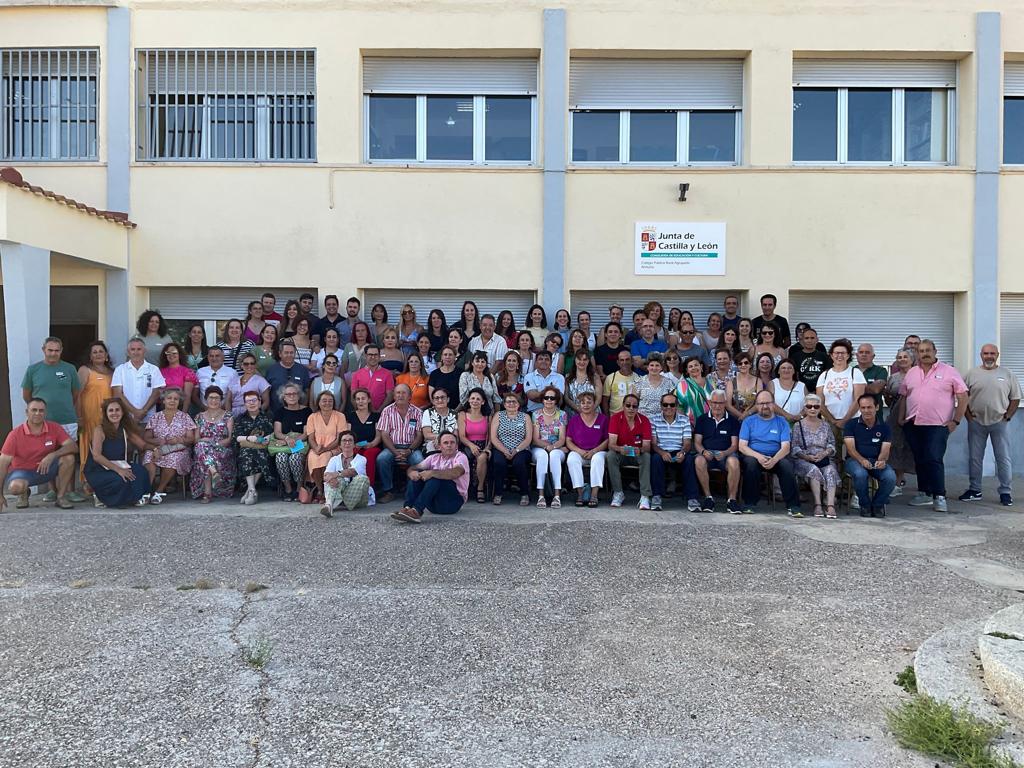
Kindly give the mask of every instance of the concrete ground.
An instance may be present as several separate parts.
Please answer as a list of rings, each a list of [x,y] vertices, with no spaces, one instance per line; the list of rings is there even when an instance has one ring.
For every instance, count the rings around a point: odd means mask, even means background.
[[[161,507],[127,511],[38,507],[0,515],[0,766],[161,766],[302,766],[771,766],[907,768],[935,763],[899,749],[884,728],[884,711],[905,697],[892,681],[922,641],[951,622],[987,615],[1018,600],[1024,589],[1024,507],[950,503],[957,515],[906,507],[909,494],[892,505],[887,519],[789,520],[783,513],[737,516],[681,512],[675,499],[659,514],[623,508],[541,510],[471,504],[463,513],[412,527],[388,519],[396,504],[324,520],[313,507],[267,501],[251,507],[171,501]],[[263,669],[248,665],[243,655],[265,641],[273,652]],[[962,478],[949,479],[952,497],[965,487]],[[250,581],[268,588],[246,594]]]

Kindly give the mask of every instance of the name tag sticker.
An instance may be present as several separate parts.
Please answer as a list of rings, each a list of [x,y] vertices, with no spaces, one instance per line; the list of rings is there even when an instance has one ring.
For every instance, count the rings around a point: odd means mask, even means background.
[[[723,435],[727,435],[729,431],[725,430],[720,430],[719,434]]]
[[[776,429],[770,429],[769,432],[771,434],[778,434],[778,430]]]
[[[874,439],[873,437],[871,441],[872,443],[876,443],[880,442],[880,438],[876,437]]]
[[[54,441],[50,440],[46,440],[44,443],[44,447],[48,448],[53,446],[54,445]]]
[[[65,373],[62,371],[57,371],[55,374],[56,378],[57,378],[61,379],[65,377]]]
[[[943,375],[941,374],[936,374],[935,378],[937,379],[935,380],[939,380],[943,379]]]

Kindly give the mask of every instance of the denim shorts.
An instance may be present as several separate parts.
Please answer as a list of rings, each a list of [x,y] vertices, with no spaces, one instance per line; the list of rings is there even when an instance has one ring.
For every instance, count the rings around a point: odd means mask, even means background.
[[[55,460],[51,462],[49,471],[45,475],[41,474],[34,470],[24,469],[18,469],[12,470],[8,473],[7,480],[8,486],[12,481],[19,480],[25,480],[29,486],[37,486],[54,482],[57,477],[59,469],[60,460]]]

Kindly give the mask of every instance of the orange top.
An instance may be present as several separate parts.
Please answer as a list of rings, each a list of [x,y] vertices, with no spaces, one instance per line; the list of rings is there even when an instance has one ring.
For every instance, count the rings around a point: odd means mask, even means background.
[[[405,384],[412,390],[411,403],[421,409],[426,409],[430,403],[429,396],[428,377],[424,375],[417,378],[412,373],[402,373],[396,379],[396,384]]]
[[[349,427],[346,417],[339,411],[332,411],[330,418],[325,421],[320,412],[315,412],[308,417],[306,425],[305,434],[314,436],[318,446],[324,446],[333,442],[337,439],[341,432],[346,431]],[[310,470],[325,468],[333,453],[329,452],[315,453],[311,450],[307,455],[307,462]],[[333,452],[339,451],[336,446]]]

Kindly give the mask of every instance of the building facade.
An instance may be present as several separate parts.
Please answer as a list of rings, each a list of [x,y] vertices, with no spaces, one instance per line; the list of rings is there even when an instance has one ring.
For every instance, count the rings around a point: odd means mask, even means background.
[[[522,316],[529,304],[591,310],[599,324],[613,300],[631,309],[650,298],[694,312],[699,327],[727,293],[739,294],[745,314],[755,314],[761,293],[777,294],[779,314],[812,323],[826,340],[842,335],[875,343],[885,363],[908,332],[936,339],[942,357],[967,368],[981,343],[1000,339],[1006,365],[1024,368],[1024,261],[1017,257],[1024,221],[1024,8],[1019,3],[906,0],[861,9],[835,0],[791,4],[748,0],[626,3],[568,0],[558,5],[455,0],[396,5],[388,2],[258,2],[142,0],[126,4],[26,3],[0,8],[0,166],[14,166],[28,182],[130,219],[125,270],[50,248],[49,284],[94,289],[97,332],[121,349],[136,314],[151,306],[175,321],[221,322],[245,312],[245,301],[270,288],[282,299],[309,290],[383,302],[393,312],[402,301],[456,312],[466,296]],[[685,266],[643,272],[636,249],[644,224],[719,224],[718,274],[672,274]]]

